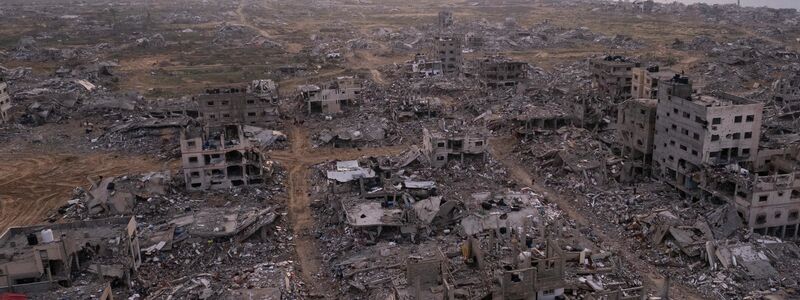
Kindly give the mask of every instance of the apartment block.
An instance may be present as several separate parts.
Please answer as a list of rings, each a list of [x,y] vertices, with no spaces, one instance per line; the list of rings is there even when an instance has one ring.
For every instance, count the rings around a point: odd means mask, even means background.
[[[222,189],[263,183],[266,176],[263,165],[264,160],[259,150],[245,137],[242,125],[231,125],[196,127],[189,126],[182,131],[181,141],[182,166],[187,190],[194,191],[213,189]]]
[[[246,89],[237,87],[215,88],[208,89],[202,94],[195,97],[200,115],[204,122],[211,125],[218,125],[236,123],[265,127],[270,127],[276,125],[280,117],[277,89],[275,83],[270,80],[255,80]]]
[[[527,79],[527,63],[510,59],[505,57],[497,56],[491,56],[481,59],[477,64],[477,76],[482,85],[489,88],[506,87],[513,87],[523,82]]]
[[[10,97],[8,91],[8,85],[1,76],[0,78],[0,124],[9,123],[10,119],[8,112],[11,108]]]
[[[442,70],[444,74],[457,74],[462,71],[463,60],[462,53],[463,41],[460,37],[449,35],[442,35],[444,36],[439,36],[434,39],[434,57],[438,58],[442,64]]]
[[[672,70],[663,69],[658,66],[646,67],[648,68],[636,67],[632,69],[632,78],[631,93],[633,98],[638,99],[644,98],[651,99],[657,99],[658,93],[658,85],[659,81],[667,81],[680,74]]]
[[[687,77],[679,77],[660,84],[655,133],[654,154],[654,171],[656,176],[679,189],[684,194],[693,197],[699,197],[697,183],[689,174],[708,166],[722,166],[732,164],[747,165],[752,163],[758,150],[763,109],[762,103],[727,94],[707,95],[692,95],[692,88]]]
[[[73,280],[75,275],[84,272],[96,274],[101,278],[109,278],[116,279],[125,284],[129,283],[142,261],[136,220],[131,217],[114,218],[9,228],[0,237],[0,293],[9,291],[22,292],[45,292],[62,283],[67,283]]]
[[[341,113],[345,107],[353,105],[357,102],[363,88],[362,83],[355,78],[349,77],[339,77],[335,80],[324,84],[322,87],[315,85],[305,85],[298,87],[299,96],[307,108],[308,114],[317,113]]]
[[[593,84],[599,95],[611,97],[617,99],[623,99],[630,98],[633,84],[632,71],[633,67],[638,67],[638,64],[627,59],[621,56],[607,56],[603,58],[591,61],[592,76]]]
[[[631,178],[635,178],[647,175],[649,174],[653,155],[653,147],[655,135],[657,100],[651,99],[634,99],[621,103],[618,110],[617,125],[617,139],[622,157],[626,158],[626,168],[623,172]]]

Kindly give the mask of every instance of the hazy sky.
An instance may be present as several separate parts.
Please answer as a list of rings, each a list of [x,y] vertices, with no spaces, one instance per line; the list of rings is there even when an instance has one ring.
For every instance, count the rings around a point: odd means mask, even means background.
[[[741,0],[742,6],[766,6],[774,8],[791,8],[800,9],[800,0]],[[727,4],[736,3],[736,0],[655,0],[658,2],[670,3],[675,1],[684,3],[688,4],[702,2],[710,4]]]

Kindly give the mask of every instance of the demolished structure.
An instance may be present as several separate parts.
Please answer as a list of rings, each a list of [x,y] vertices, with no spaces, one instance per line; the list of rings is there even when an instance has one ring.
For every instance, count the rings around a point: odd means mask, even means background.
[[[0,238],[0,291],[45,292],[60,284],[69,284],[77,273],[86,272],[95,274],[103,279],[128,285],[142,262],[138,237],[137,224],[133,217],[78,221],[60,224],[51,224],[9,228]]]
[[[452,156],[458,156],[463,162],[464,156],[473,155],[485,156],[488,151],[488,135],[485,129],[460,125],[447,126],[445,122],[440,122],[439,128],[423,128],[422,152],[427,156],[429,162],[436,167],[441,167],[446,165]]]
[[[527,71],[528,64],[524,62],[514,60],[500,56],[489,56],[478,61],[475,72],[478,79],[482,85],[489,88],[508,87],[514,87],[524,82],[527,78]]]
[[[270,80],[254,80],[247,89],[237,88],[218,88],[208,89],[202,94],[195,97],[199,110],[200,116],[205,123],[218,125],[235,123],[266,127],[273,126],[278,123],[280,116],[276,84]]]
[[[305,85],[298,87],[300,98],[306,107],[308,114],[316,113],[333,114],[342,112],[344,107],[354,105],[358,100],[363,87],[360,81],[353,77],[339,77],[335,80],[325,84],[322,87],[314,85]]]
[[[267,175],[265,166],[266,162],[258,149],[254,147],[246,137],[242,125],[232,125],[214,126],[210,125],[205,127],[189,126],[181,132],[181,158],[186,186],[189,191],[196,191],[210,189],[223,189],[238,186],[254,185],[263,183]]]
[[[631,94],[634,99],[640,99],[644,98],[649,99],[657,99],[659,82],[667,81],[673,78],[678,73],[668,69],[664,69],[658,66],[651,66],[646,68],[636,67],[632,69],[632,77]]]
[[[452,11],[440,11],[438,14],[438,25],[440,29],[445,29],[453,25],[454,24],[454,20]]]
[[[611,97],[617,99],[625,99],[631,97],[633,78],[632,69],[639,66],[638,64],[622,56],[607,56],[600,59],[595,59],[591,61],[592,75],[592,83],[599,95]]]

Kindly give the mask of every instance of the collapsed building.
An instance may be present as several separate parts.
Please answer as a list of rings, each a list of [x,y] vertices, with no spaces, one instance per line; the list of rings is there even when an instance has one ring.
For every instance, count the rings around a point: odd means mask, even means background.
[[[308,114],[317,113],[329,114],[342,112],[344,107],[351,106],[357,102],[363,88],[362,83],[355,78],[350,76],[343,76],[325,84],[321,87],[316,85],[305,85],[298,87],[299,95],[300,98],[306,106]]]
[[[210,125],[202,127],[189,126],[181,132],[181,161],[187,190],[196,191],[210,189],[223,189],[233,187],[260,184],[264,182],[267,176],[266,167],[267,163],[260,152],[245,135],[245,131],[241,125],[225,125],[219,126]]]
[[[673,78],[678,73],[672,70],[662,68],[658,66],[651,66],[646,68],[636,67],[632,69],[632,79],[631,92],[632,98],[639,99],[643,98],[652,99],[657,99],[658,91],[659,81],[667,81]]]
[[[195,100],[198,104],[200,116],[205,123],[219,125],[223,124],[236,123],[267,127],[276,125],[280,117],[277,88],[276,84],[270,80],[255,80],[246,89],[240,88],[216,88],[206,89],[205,93],[196,96]]]
[[[622,56],[607,56],[601,59],[595,59],[591,61],[592,77],[592,82],[593,86],[597,91],[599,95],[606,96],[618,99],[625,99],[631,97],[631,94],[633,82],[632,69],[639,66],[638,64]]]
[[[136,221],[131,217],[114,218],[9,228],[0,238],[0,293],[9,291],[30,293],[45,292],[61,284],[68,284],[76,279],[76,275],[85,272],[95,274],[103,280],[107,280],[128,286],[142,262]]]
[[[707,198],[722,200],[735,205],[736,209],[753,232],[789,240],[800,239],[800,182],[800,147],[795,145],[787,147],[776,153],[763,153],[764,158],[758,160],[750,170],[734,166],[709,168],[695,172],[692,176]]]
[[[701,195],[696,182],[690,174],[707,166],[716,166],[734,164],[743,165],[752,165],[758,151],[761,128],[763,108],[762,103],[723,93],[715,95],[693,95],[691,84],[686,77],[677,77],[661,86],[658,100],[653,161],[655,175],[678,189],[687,197],[699,199]]]
[[[656,120],[657,100],[653,99],[633,99],[621,103],[618,112],[616,134],[621,157],[626,158],[626,164],[622,172],[630,179],[639,178],[649,175],[653,157],[653,150]]]
[[[527,78],[527,63],[500,56],[488,56],[478,61],[476,67],[475,74],[482,86],[490,88],[507,87],[514,87],[524,82]]]
[[[795,102],[800,100],[800,76],[788,76],[790,77],[778,79],[774,82],[772,86],[773,98],[775,101],[787,103],[791,102]]]
[[[11,108],[11,102],[10,97],[8,91],[8,86],[4,79],[0,75],[0,124],[9,123],[10,119],[8,112]]]
[[[445,166],[452,156],[457,156],[463,161],[465,156],[472,155],[482,156],[484,159],[488,149],[488,134],[484,128],[480,128],[454,124],[453,126],[447,126],[446,122],[440,122],[439,127],[431,128],[423,128],[423,152],[427,157],[432,166],[439,167]]]
[[[461,37],[453,35],[442,35],[434,38],[434,57],[436,57],[442,62],[442,72],[448,75],[457,74],[462,71],[463,59],[462,54],[463,40]]]
[[[538,134],[549,133],[556,131],[560,128],[577,124],[575,116],[559,105],[549,105],[545,106],[528,106],[525,111],[520,113],[513,117],[513,122],[516,129],[516,135],[526,139]]]
[[[443,62],[439,60],[433,60],[429,59],[426,55],[417,53],[413,60],[406,62],[405,66],[406,72],[408,77],[413,78],[423,78],[427,77],[436,76],[443,74]]]

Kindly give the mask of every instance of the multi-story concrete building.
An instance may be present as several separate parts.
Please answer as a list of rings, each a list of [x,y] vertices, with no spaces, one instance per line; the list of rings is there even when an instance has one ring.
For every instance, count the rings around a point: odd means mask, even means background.
[[[451,11],[440,11],[438,14],[438,25],[440,29],[444,29],[449,27],[453,25],[454,24],[454,20],[453,15]]]
[[[707,197],[714,197],[735,205],[738,211],[753,232],[765,235],[775,236],[784,239],[800,239],[800,146],[794,145],[785,148],[776,153],[770,153],[758,160],[764,164],[752,166],[752,172],[744,169],[724,168],[707,169],[696,173],[694,177],[699,179],[700,185]]]
[[[264,160],[260,152],[253,146],[245,136],[241,125],[222,125],[222,126],[190,127],[184,129],[181,135],[182,166],[187,189],[191,191],[226,188],[263,183],[266,176],[263,167]]]
[[[443,63],[438,60],[430,60],[426,55],[422,54],[416,54],[414,60],[406,62],[406,74],[410,77],[428,77],[441,75],[443,72]]]
[[[299,96],[305,104],[308,114],[315,113],[341,113],[344,107],[354,104],[358,99],[363,88],[362,84],[353,77],[340,77],[335,80],[324,84],[322,88],[315,85],[305,85],[298,87],[299,92]]]
[[[651,99],[634,99],[621,103],[618,110],[617,125],[617,139],[622,157],[626,158],[626,168],[623,173],[630,178],[636,178],[650,173],[650,169],[653,153],[653,149],[656,121],[656,116],[657,100]]]
[[[11,291],[20,292],[45,292],[64,282],[70,282],[76,274],[83,272],[98,274],[98,278],[112,278],[125,285],[131,281],[142,260],[138,237],[137,223],[133,217],[114,218],[9,228],[0,237],[0,293]]]
[[[476,128],[466,128],[462,126],[452,126],[447,130],[442,129],[445,125],[441,123],[442,128],[437,128],[433,129],[423,128],[423,152],[427,157],[431,165],[435,167],[441,167],[447,164],[451,156],[458,156],[463,160],[465,155],[478,155],[485,156],[488,148],[488,134],[483,130]]]
[[[632,69],[639,65],[621,56],[607,56],[604,58],[591,61],[593,85],[596,89],[599,95],[603,96],[607,96],[618,99],[625,99],[631,97],[631,93],[633,81],[632,76]]]
[[[247,89],[239,88],[216,88],[208,89],[202,94],[195,97],[200,115],[204,122],[211,125],[218,125],[235,123],[266,127],[277,125],[280,117],[277,89],[276,85],[270,80],[255,80]]]
[[[444,74],[458,74],[462,69],[463,62],[462,51],[462,38],[450,35],[443,35],[435,38],[434,41],[434,57],[438,58],[442,63],[442,70]]]
[[[527,63],[513,60],[505,57],[494,56],[484,58],[477,62],[476,74],[481,84],[489,88],[504,87],[511,87],[516,86],[527,79]]]
[[[0,79],[0,124],[6,123],[10,121],[10,117],[8,113],[11,107],[10,97],[8,91],[8,85],[1,76]]]
[[[687,78],[680,77],[659,84],[659,96],[657,108],[653,162],[655,176],[676,187],[685,195],[700,198],[697,182],[689,175],[707,166],[716,166],[734,164],[746,165],[753,161],[758,150],[763,108],[762,103],[727,94],[709,95],[692,95],[692,88]]]
[[[646,68],[636,67],[632,69],[632,79],[631,94],[634,99],[640,98],[657,99],[658,91],[658,85],[659,81],[668,81],[680,73],[667,69],[663,69],[658,66],[652,66]]]

